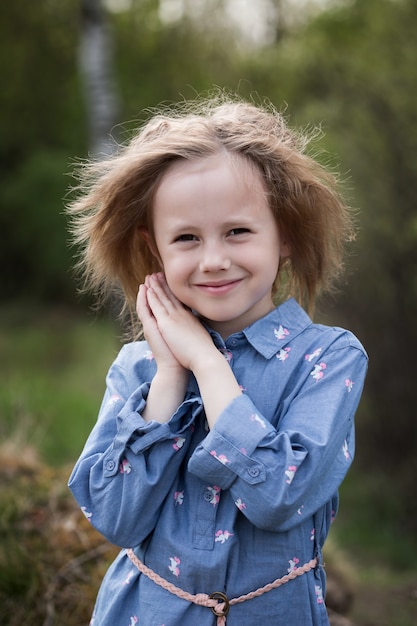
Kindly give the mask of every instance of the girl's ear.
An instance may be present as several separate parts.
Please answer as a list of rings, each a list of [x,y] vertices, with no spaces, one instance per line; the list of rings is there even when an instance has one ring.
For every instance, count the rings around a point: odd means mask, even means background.
[[[162,262],[157,248],[153,238],[147,227],[143,226],[138,226],[138,231],[140,235],[145,241],[148,247],[152,254],[156,259],[162,270]]]

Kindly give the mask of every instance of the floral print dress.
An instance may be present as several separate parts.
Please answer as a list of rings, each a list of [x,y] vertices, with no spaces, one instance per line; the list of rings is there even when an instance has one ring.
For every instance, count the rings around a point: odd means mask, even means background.
[[[354,415],[359,403],[367,367],[367,356],[360,342],[347,330],[315,324],[292,298],[261,319],[225,340],[208,328],[214,342],[230,364],[243,392],[219,417],[213,429],[209,431],[196,381],[191,375],[185,399],[167,423],[145,422],[141,416],[156,366],[146,342],[135,342],[124,346],[109,370],[105,395],[97,422],[70,477],[69,485],[84,514],[106,539],[123,548],[103,580],[91,621],[96,626],[213,626],[217,620],[210,608],[195,605],[158,586],[136,568],[126,553],[129,547],[151,570],[190,594],[222,592],[230,599],[249,593],[317,558],[317,567],[282,586],[253,599],[231,606],[226,626],[254,626],[260,623],[328,626],[325,602],[325,574],[321,560],[321,550],[338,507],[338,488],[350,466],[354,453]]]

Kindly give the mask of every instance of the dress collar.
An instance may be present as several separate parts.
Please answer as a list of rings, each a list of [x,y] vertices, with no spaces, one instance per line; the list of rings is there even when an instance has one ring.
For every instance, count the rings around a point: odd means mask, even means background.
[[[211,335],[216,346],[222,350],[233,344],[240,343],[244,338],[250,343],[253,348],[266,358],[269,359],[276,354],[278,350],[284,347],[307,327],[312,324],[311,319],[300,305],[292,297],[290,299],[281,304],[268,314],[255,322],[243,330],[230,336],[224,341],[218,333],[207,327],[207,329]]]

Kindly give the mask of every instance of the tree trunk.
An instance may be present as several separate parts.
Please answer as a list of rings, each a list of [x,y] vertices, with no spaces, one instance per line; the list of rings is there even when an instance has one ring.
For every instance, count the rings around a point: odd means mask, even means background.
[[[89,127],[89,147],[90,153],[98,158],[111,154],[115,146],[110,133],[116,121],[119,102],[113,74],[111,36],[102,5],[101,0],[81,0],[81,13],[82,23],[80,47],[80,67],[83,80]]]

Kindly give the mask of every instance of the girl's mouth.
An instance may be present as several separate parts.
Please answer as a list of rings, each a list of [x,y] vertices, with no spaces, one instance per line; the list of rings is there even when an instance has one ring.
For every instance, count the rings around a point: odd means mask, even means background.
[[[215,282],[200,283],[196,285],[197,288],[209,294],[218,295],[222,295],[226,294],[234,289],[240,283],[242,279],[236,279],[232,280]]]

